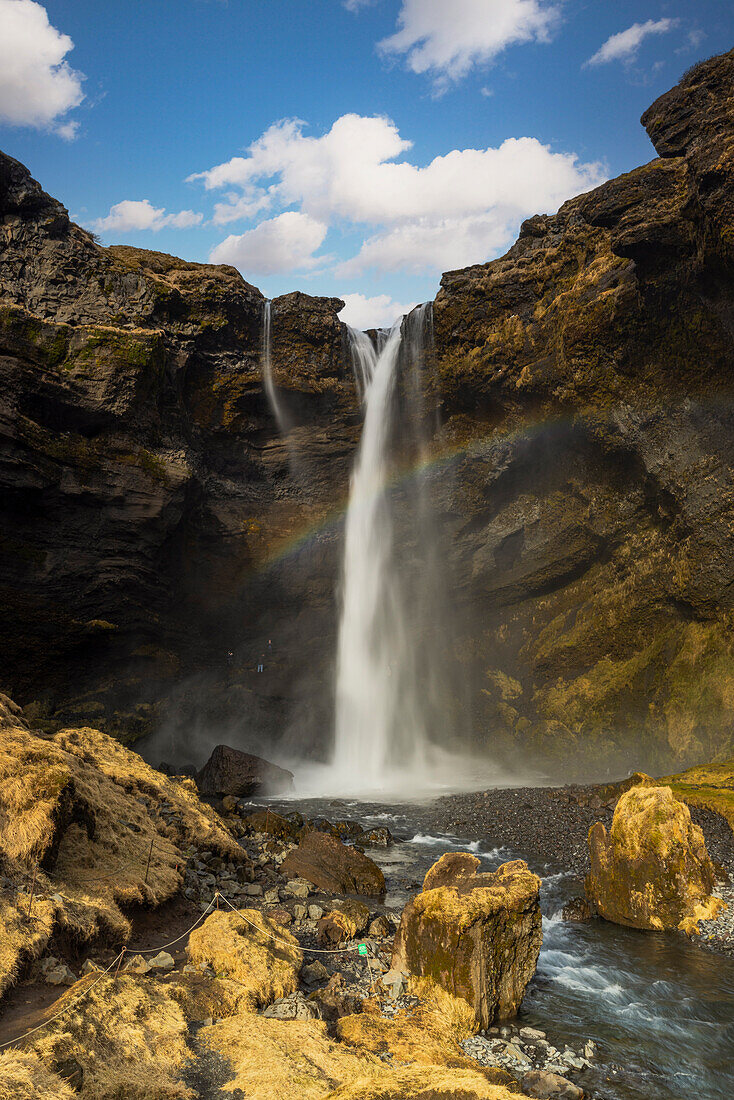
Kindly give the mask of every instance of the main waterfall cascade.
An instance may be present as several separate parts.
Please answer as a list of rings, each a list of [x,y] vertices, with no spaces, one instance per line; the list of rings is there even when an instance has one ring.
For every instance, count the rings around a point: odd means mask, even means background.
[[[437,753],[431,742],[439,724],[444,745],[451,741],[451,722],[446,712],[446,679],[437,642],[447,640],[447,626],[439,598],[446,579],[439,571],[438,541],[432,520],[426,476],[429,437],[423,398],[427,348],[432,342],[432,306],[424,304],[374,342],[364,333],[348,330],[356,381],[364,403],[364,425],[351,483],[346,523],[342,583],[342,604],[337,654],[335,739],[329,786],[347,793],[426,787],[436,777]]]

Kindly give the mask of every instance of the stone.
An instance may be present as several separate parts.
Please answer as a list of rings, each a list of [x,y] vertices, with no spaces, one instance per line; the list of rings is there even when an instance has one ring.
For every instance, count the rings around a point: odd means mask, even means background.
[[[546,1039],[546,1034],[544,1031],[530,1027],[522,1027],[519,1032],[520,1038],[528,1042],[534,1042]]]
[[[404,993],[406,988],[406,973],[398,969],[392,968],[382,975],[381,979],[382,985],[389,989],[392,999],[396,999]]]
[[[286,997],[277,999],[263,1011],[262,1015],[267,1018],[286,1020],[298,1019],[303,1020],[320,1018],[320,1012],[317,1004],[307,999],[302,992],[298,991]]]
[[[268,914],[269,920],[282,926],[286,926],[292,923],[293,919],[293,916],[287,909],[279,907],[270,911]]]
[[[278,887],[274,887],[264,891],[264,901],[267,903],[280,903],[280,891]]]
[[[521,1085],[523,1093],[527,1096],[544,1100],[583,1100],[584,1094],[582,1089],[558,1074],[542,1070],[531,1070],[522,1077]]]
[[[479,860],[464,853],[446,853],[427,873],[425,881],[442,883],[418,894],[405,907],[393,946],[392,968],[429,978],[470,1005],[480,1028],[486,1028],[495,1020],[515,1016],[526,988],[535,971],[542,940],[542,926],[539,898],[540,881],[521,859],[504,864],[492,873],[477,873]]]
[[[366,847],[388,848],[393,842],[393,838],[388,827],[380,826],[368,830],[362,833],[359,838],[359,843]]]
[[[134,974],[143,975],[147,974],[151,970],[150,964],[144,956],[137,954],[131,957],[124,963],[122,968],[124,972],[129,972]]]
[[[300,975],[307,984],[315,984],[319,982],[326,981],[329,977],[329,972],[325,966],[318,960],[304,966]]]
[[[176,964],[172,955],[165,951],[161,951],[149,959],[149,966],[151,970],[158,970],[169,971],[173,969]]]
[[[676,799],[669,787],[637,786],[623,794],[616,807],[609,834],[603,823],[597,822],[589,832],[590,871],[585,884],[587,895],[604,919],[638,929],[696,931],[698,921],[712,918],[724,904],[711,895],[715,880],[714,868],[708,855],[701,828],[692,823],[689,808]]]
[[[251,883],[244,886],[244,892],[247,896],[256,897],[263,897],[263,886],[257,883]]]
[[[47,984],[58,986],[62,985],[67,986],[73,985],[77,980],[76,976],[65,963],[60,962],[55,966],[47,969],[44,973],[44,979]]]
[[[284,840],[293,840],[298,836],[300,829],[296,821],[270,810],[261,810],[248,815],[243,819],[246,826],[254,832],[268,834],[273,837]]]
[[[380,915],[368,925],[369,935],[378,938],[383,938],[390,934],[391,928],[390,924],[384,916]]]
[[[232,795],[226,795],[222,800],[222,805],[225,812],[230,813],[236,812],[238,802],[237,798]]]
[[[302,920],[306,918],[307,914],[307,908],[304,904],[296,903],[293,907],[293,917],[297,920]]]
[[[99,973],[103,970],[98,964],[88,957],[82,965],[80,972],[81,976],[86,976],[88,974]]]
[[[313,904],[308,906],[308,919],[318,921],[322,918],[324,912],[323,908],[319,905]]]
[[[562,920],[580,923],[587,923],[592,920],[595,915],[595,906],[588,898],[579,896],[571,899],[562,906]]]
[[[229,794],[237,798],[254,794],[275,794],[291,791],[293,782],[293,773],[272,764],[260,757],[223,745],[219,745],[214,748],[209,759],[196,777],[196,783],[202,795],[223,797]]]
[[[353,848],[344,844],[337,838],[325,833],[315,831],[306,833],[297,847],[288,854],[282,865],[282,872],[305,878],[320,890],[332,893],[371,895],[382,895],[385,890],[385,881],[381,870],[369,857]]]
[[[291,880],[286,883],[286,889],[292,897],[307,898],[312,891],[311,885],[309,882],[300,880]]]
[[[325,987],[316,991],[310,996],[309,1000],[318,1006],[320,1016],[328,1022],[333,1023],[344,1017],[353,1015],[362,1011],[362,1002],[360,997],[348,990],[343,975],[337,971],[329,980]]]

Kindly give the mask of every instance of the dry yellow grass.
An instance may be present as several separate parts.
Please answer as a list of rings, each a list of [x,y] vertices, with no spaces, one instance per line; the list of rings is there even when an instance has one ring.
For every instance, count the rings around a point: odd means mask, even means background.
[[[384,1068],[377,1078],[369,1076],[348,1083],[329,1093],[325,1100],[516,1100],[520,1088],[492,1082],[492,1071],[484,1072],[480,1069],[451,1069],[435,1066],[420,1066],[394,1069]]]
[[[78,1095],[71,1087],[56,1074],[49,1070],[35,1054],[15,1051],[10,1051],[0,1055],[0,1100],[74,1100]]]
[[[24,960],[42,951],[54,927],[60,927],[80,945],[101,937],[120,942],[127,938],[131,928],[120,907],[138,903],[155,906],[171,898],[181,887],[187,846],[205,847],[238,862],[247,858],[217,814],[199,800],[192,781],[176,782],[150,768],[139,756],[96,729],[64,730],[47,739],[30,733],[10,701],[0,695],[0,867],[17,884],[28,884],[36,871],[35,921],[23,921],[8,895],[0,896],[0,995],[14,979]],[[163,805],[171,812],[165,819],[160,811]]]
[[[18,905],[13,897],[0,895],[0,997],[15,979],[23,963],[39,957],[45,949],[53,931],[55,923],[55,904],[45,900],[34,903],[30,918],[28,914],[29,897],[22,897]]]
[[[734,831],[734,758],[726,761],[693,767],[682,773],[667,777],[658,782],[670,785],[676,797],[691,805],[710,809],[724,816]]]
[[[204,1044],[230,1061],[233,1076],[224,1087],[228,1090],[241,1089],[249,1100],[318,1100],[346,1081],[375,1076],[384,1068],[382,1062],[369,1053],[352,1049],[329,1038],[326,1026],[322,1021],[274,1020],[254,1015],[230,1017],[199,1033]]]
[[[413,1012],[403,1011],[391,1019],[382,1018],[377,1003],[367,1001],[363,1012],[341,1018],[337,1024],[337,1036],[350,1046],[378,1054],[390,1052],[397,1062],[450,1067],[471,1067],[475,1064],[464,1054],[457,1042],[477,1029],[474,1013],[468,1004],[446,992],[428,979],[410,978],[409,991],[422,999]]]
[[[295,938],[284,929],[256,910],[244,909],[242,915],[257,926],[254,928],[232,911],[216,911],[198,928],[191,933],[186,951],[194,964],[209,963],[218,977],[237,983],[240,989],[239,1006],[254,1010],[296,990],[302,961],[302,953]],[[272,934],[278,937],[277,941],[272,940]]]
[[[93,979],[85,979],[70,988],[48,1011],[49,1018],[66,1006],[64,1014],[41,1032],[32,1049],[48,1067],[72,1058],[84,1070],[79,1096],[84,1100],[193,1100],[194,1093],[182,1083],[181,1076],[190,1055],[187,1045],[187,1025],[180,1007],[167,987],[150,979],[122,975],[116,979],[110,976],[99,981],[75,1004],[70,1003]]]

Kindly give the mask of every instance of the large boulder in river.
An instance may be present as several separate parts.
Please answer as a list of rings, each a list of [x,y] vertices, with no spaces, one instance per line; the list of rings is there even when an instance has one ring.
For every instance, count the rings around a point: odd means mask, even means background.
[[[305,878],[319,889],[331,893],[354,893],[364,895],[379,895],[385,893],[385,881],[381,870],[369,857],[355,848],[345,845],[337,838],[319,831],[312,831],[305,834],[298,846],[288,854],[281,867],[281,872],[290,876]]]
[[[394,943],[392,969],[430,978],[453,995],[470,1003],[480,1027],[487,1027],[494,1019],[515,1016],[536,966],[542,940],[541,912],[539,905],[539,880],[521,859],[504,864],[492,873],[476,873],[481,861],[466,853],[447,853],[427,872],[423,890],[405,907]]]
[[[609,834],[599,821],[589,831],[590,872],[586,880],[586,893],[602,917],[615,923],[646,930],[695,930],[697,921],[714,915],[722,903],[710,896],[715,876],[700,827],[692,823],[689,808],[674,797],[670,788],[637,786],[625,793],[617,804]]]
[[[258,756],[240,751],[225,745],[217,745],[196,778],[197,785],[201,794],[210,797],[222,797],[226,796],[243,797],[255,794],[277,794],[292,790],[293,773],[272,764]]]

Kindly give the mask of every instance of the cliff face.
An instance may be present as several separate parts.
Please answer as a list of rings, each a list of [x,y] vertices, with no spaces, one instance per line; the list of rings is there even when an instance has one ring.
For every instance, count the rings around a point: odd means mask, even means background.
[[[334,631],[335,534],[328,530],[285,568],[278,565],[278,549],[298,532],[318,523],[347,490],[349,458],[359,429],[359,415],[336,312],[344,303],[292,293],[272,303],[273,372],[297,440],[297,455],[289,454],[278,432],[261,383],[264,298],[232,268],[186,263],[170,256],[124,247],[101,249],[18,163],[4,156],[0,161],[0,212],[3,248],[0,257],[0,484],[3,514],[0,548],[2,678],[41,720],[98,719],[123,736],[138,736],[180,710],[190,722],[196,698],[210,718],[215,695],[220,732],[236,717],[255,727],[269,714],[263,734],[273,734],[300,697],[302,669],[310,686],[329,661],[329,652],[310,643]],[[261,682],[250,676],[271,635],[283,680],[271,677],[263,700]],[[283,631],[298,620],[303,659]],[[199,678],[174,701],[169,690],[195,673]]]
[[[444,496],[446,522],[452,526],[468,624],[464,658],[473,675],[476,727],[503,729],[505,741],[568,763],[620,767],[633,760],[661,767],[666,759],[700,759],[733,751],[734,664],[731,609],[734,596],[734,496],[732,478],[734,362],[734,52],[701,64],[642,116],[660,158],[565,204],[557,214],[527,220],[515,245],[502,260],[445,275],[435,306],[435,325],[445,410],[442,442],[453,458],[456,491]]]
[[[433,310],[441,410],[430,487],[451,553],[458,632],[455,649],[470,688],[467,721],[477,741],[514,758],[533,753],[563,775],[684,764],[733,751],[734,495],[732,475],[734,361],[734,53],[701,64],[642,117],[660,158],[523,225],[517,244],[500,260],[445,275]],[[44,723],[91,721],[125,737],[173,723],[212,732],[215,741],[238,729],[252,749],[291,732],[307,745],[328,743],[340,524],[360,418],[336,300],[289,294],[272,303],[272,372],[289,432],[283,442],[262,386],[263,296],[232,268],[191,263],[129,247],[100,248],[16,161],[0,156],[0,495],[0,636],[4,657],[0,685]],[[253,672],[263,654],[269,675]]]

